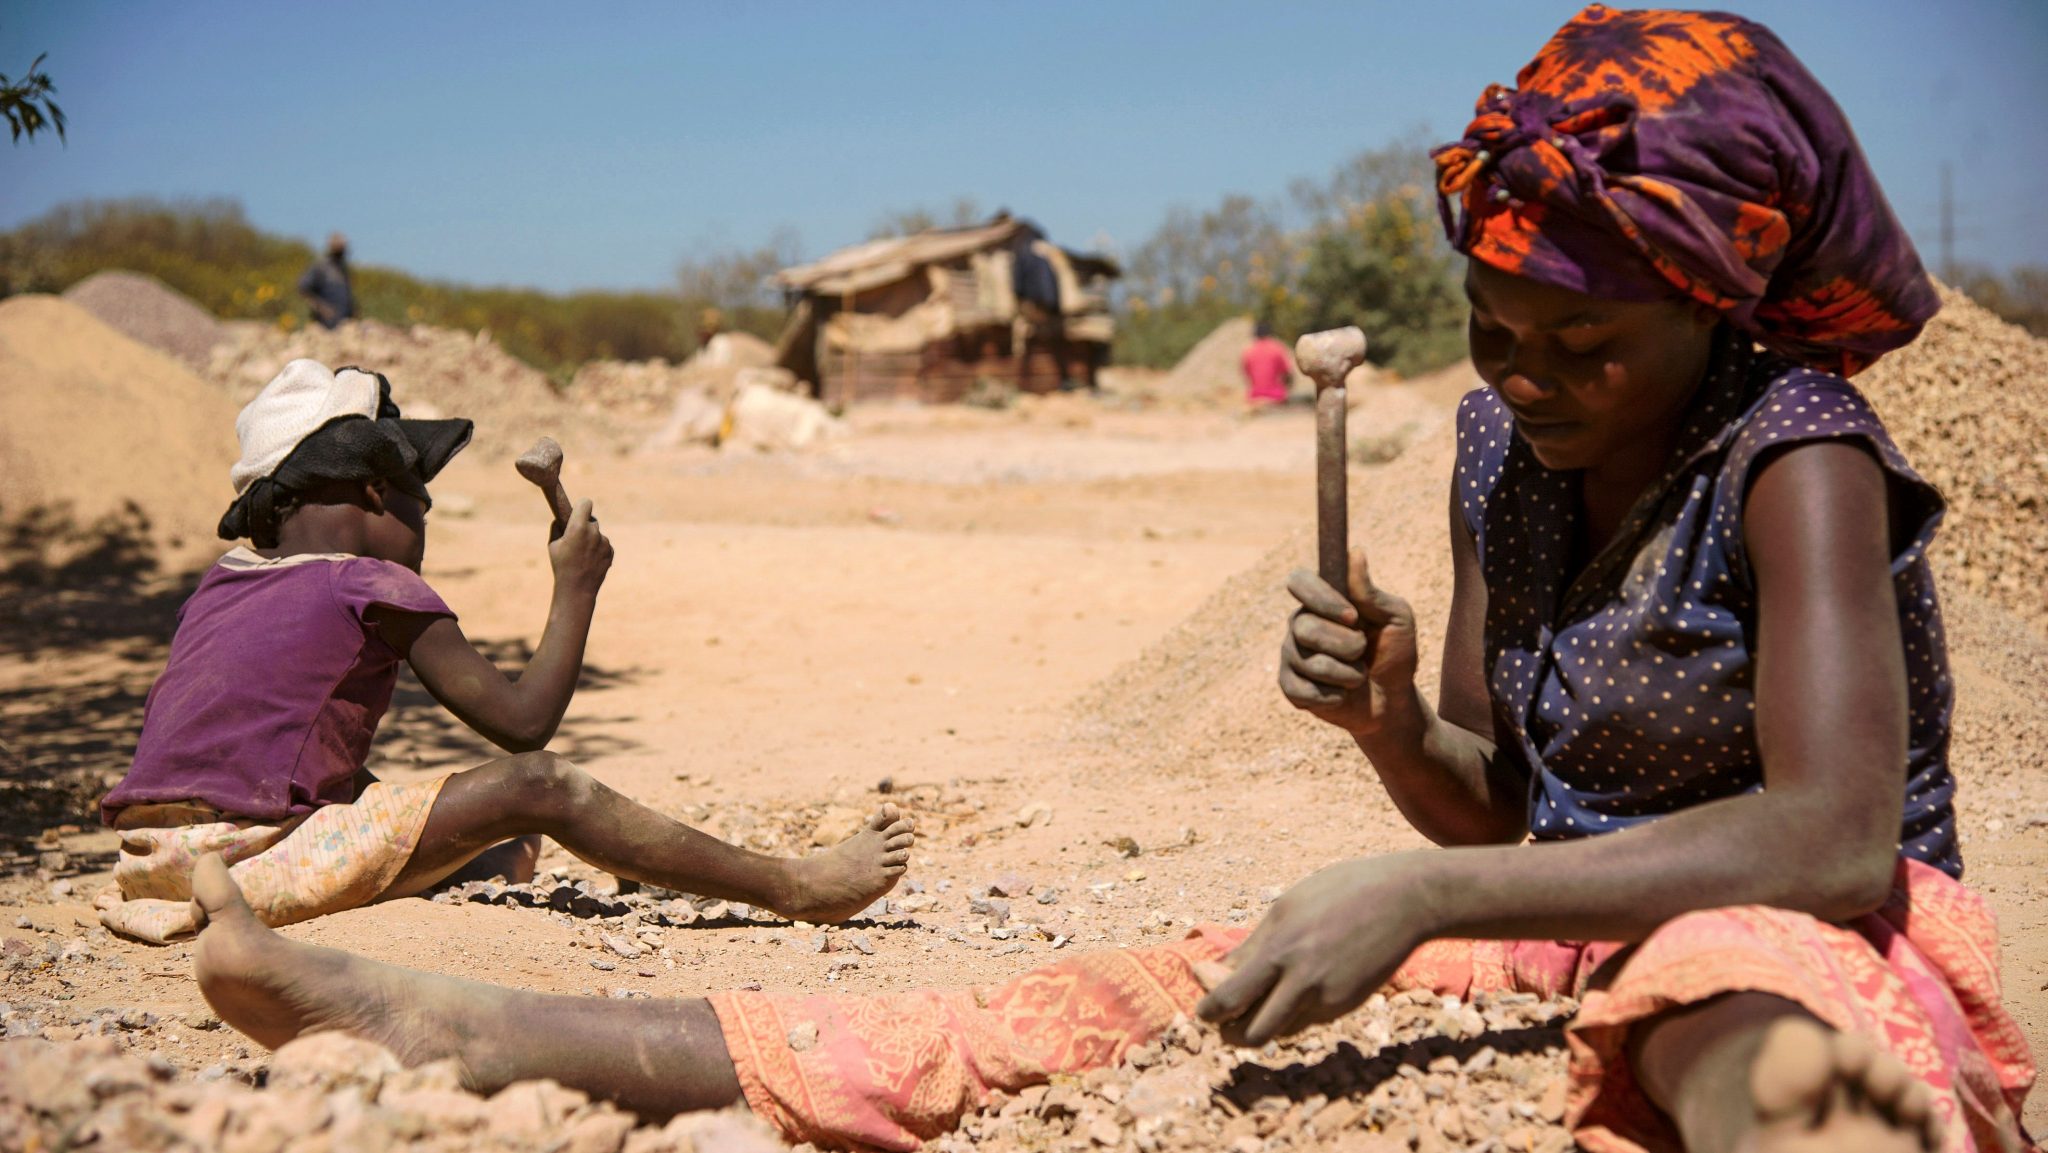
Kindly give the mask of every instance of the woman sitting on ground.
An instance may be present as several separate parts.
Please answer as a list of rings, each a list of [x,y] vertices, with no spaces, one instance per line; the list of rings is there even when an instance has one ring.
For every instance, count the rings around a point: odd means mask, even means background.
[[[1472,357],[1488,387],[1465,399],[1451,509],[1455,588],[1436,709],[1418,699],[1416,628],[1406,604],[1373,586],[1360,553],[1345,591],[1298,573],[1280,683],[1288,699],[1352,733],[1406,817],[1445,849],[1359,859],[1329,867],[1290,889],[1251,933],[1207,927],[1175,946],[1084,955],[991,989],[849,997],[735,993],[667,1004],[554,998],[423,976],[284,941],[246,917],[219,868],[201,871],[200,981],[224,1018],[270,1045],[308,1029],[347,1028],[394,1046],[409,1061],[456,1054],[478,1089],[545,1075],[652,1113],[745,1101],[794,1139],[906,1149],[948,1128],[986,1093],[1113,1061],[1190,1009],[1254,1044],[1345,1014],[1386,985],[1459,995],[1511,989],[1577,997],[1568,1122],[1583,1149],[2009,1150],[2027,1144],[2016,1117],[2034,1074],[2024,1037],[2001,1007],[1995,924],[1961,877],[1946,757],[1952,690],[1926,549],[1942,509],[1845,376],[1914,338],[1937,302],[1837,108],[1770,31],[1732,16],[1588,8],[1506,89],[1488,91],[1464,140],[1437,153],[1446,218],[1469,263]],[[1204,998],[1195,972],[1221,955],[1229,971]]]

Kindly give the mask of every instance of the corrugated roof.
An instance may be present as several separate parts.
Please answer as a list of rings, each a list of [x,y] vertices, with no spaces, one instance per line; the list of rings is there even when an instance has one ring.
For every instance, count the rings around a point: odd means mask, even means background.
[[[1024,222],[1013,219],[983,227],[926,231],[911,236],[878,239],[842,249],[816,262],[782,270],[773,278],[781,286],[828,295],[856,292],[901,280],[925,265],[945,262],[1005,244],[1024,227]]]

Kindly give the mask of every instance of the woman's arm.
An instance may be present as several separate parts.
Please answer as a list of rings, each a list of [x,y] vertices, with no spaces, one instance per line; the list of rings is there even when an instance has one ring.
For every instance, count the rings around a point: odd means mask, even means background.
[[[579,681],[598,592],[612,557],[612,547],[597,529],[587,501],[579,503],[559,538],[549,546],[556,579],[548,620],[540,643],[522,673],[510,677],[475,648],[452,618],[374,609],[371,616],[385,639],[405,658],[428,691],[469,727],[510,753],[544,749],[557,730]]]
[[[1452,849],[1343,862],[1290,889],[1237,954],[1238,972],[1214,991],[1202,1011],[1216,1021],[1243,1017],[1250,1040],[1260,1041],[1343,1013],[1378,986],[1414,947],[1437,936],[1638,941],[1672,918],[1700,909],[1747,904],[1773,905],[1840,922],[1871,911],[1885,900],[1896,864],[1908,736],[1904,655],[1890,573],[1886,478],[1874,458],[1856,445],[1826,441],[1789,448],[1762,465],[1747,501],[1745,540],[1758,591],[1756,728],[1764,769],[1764,791],[1698,806],[1628,831],[1532,847]]]
[[[1508,859],[1482,853],[1446,853],[1427,879],[1446,902],[1441,935],[1634,940],[1685,911],[1726,905],[1768,904],[1839,922],[1872,911],[1888,896],[1898,853],[1908,745],[1907,680],[1890,565],[1886,476],[1871,454],[1850,442],[1819,442],[1784,450],[1761,464],[1746,505],[1745,541],[1757,587],[1756,730],[1764,771],[1765,791],[1692,808],[1628,832],[1558,843]]]
[[[1497,759],[1483,669],[1483,631],[1487,598],[1473,542],[1453,502],[1450,513],[1455,586],[1443,654],[1438,709],[1431,710],[1413,683],[1419,660],[1414,614],[1406,602],[1372,585],[1363,549],[1353,549],[1348,599],[1311,573],[1297,570],[1288,586],[1301,605],[1283,646],[1279,684],[1290,702],[1351,733],[1404,817],[1422,834],[1439,845],[1514,844],[1527,834],[1527,782]]]

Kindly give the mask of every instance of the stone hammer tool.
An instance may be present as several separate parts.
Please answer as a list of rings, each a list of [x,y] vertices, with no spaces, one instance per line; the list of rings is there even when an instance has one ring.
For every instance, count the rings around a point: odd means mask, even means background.
[[[520,475],[541,489],[548,502],[553,517],[555,532],[559,536],[574,508],[559,477],[564,455],[559,444],[550,437],[541,436],[534,445],[516,460],[515,466]]]
[[[1347,397],[1346,376],[1365,360],[1366,337],[1357,326],[1301,335],[1295,349],[1297,365],[1316,383],[1318,576],[1348,597],[1348,498],[1346,422]]]

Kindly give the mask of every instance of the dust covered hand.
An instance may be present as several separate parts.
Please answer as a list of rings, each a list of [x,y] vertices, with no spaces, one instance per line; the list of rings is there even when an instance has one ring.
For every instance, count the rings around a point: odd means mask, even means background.
[[[610,541],[599,531],[591,501],[578,501],[570,516],[549,546],[550,559],[558,592],[582,596],[594,600],[612,563],[614,552]]]
[[[1254,1046],[1345,1015],[1378,990],[1430,933],[1412,854],[1360,858],[1330,866],[1297,883],[1275,902],[1254,932],[1224,960],[1232,970],[1196,1007],[1201,1018],[1219,1025],[1230,1040]]]
[[[1354,546],[1350,552],[1348,597],[1311,572],[1300,568],[1289,575],[1287,589],[1300,606],[1290,619],[1281,654],[1278,684],[1290,703],[1358,737],[1378,731],[1388,714],[1389,701],[1412,694],[1418,659],[1414,613],[1406,601],[1371,584],[1365,549]]]

